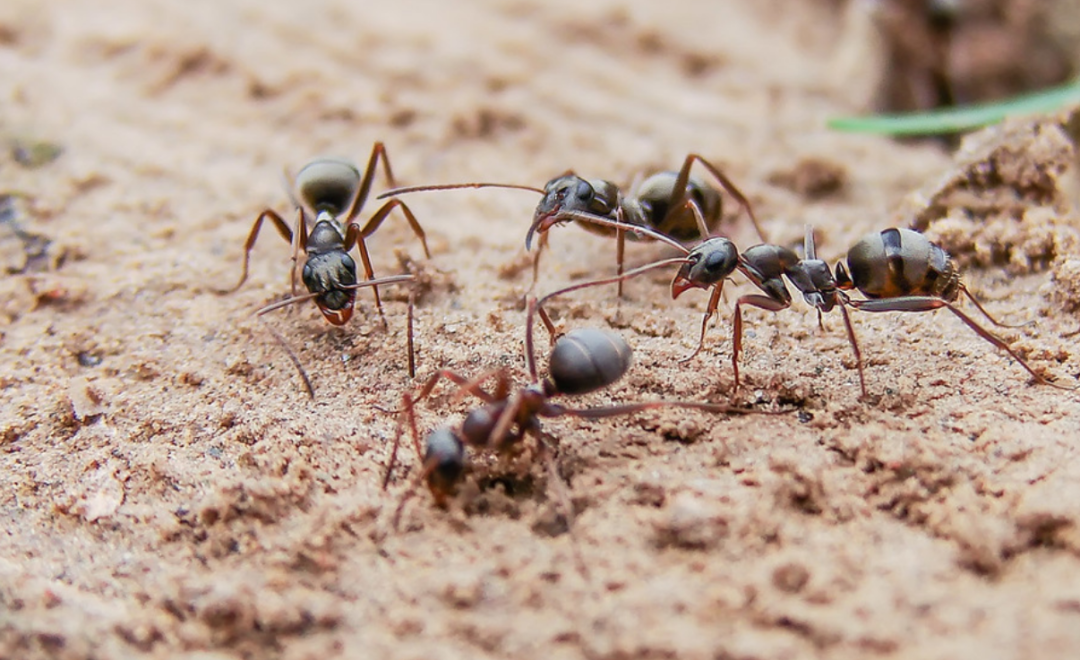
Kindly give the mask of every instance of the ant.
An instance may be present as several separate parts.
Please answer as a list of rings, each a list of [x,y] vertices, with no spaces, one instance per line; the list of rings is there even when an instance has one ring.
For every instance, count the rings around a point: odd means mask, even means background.
[[[307,254],[302,267],[302,280],[326,320],[337,327],[345,324],[352,316],[355,299],[356,265],[349,253],[354,246],[358,247],[366,278],[370,283],[384,328],[386,321],[366,242],[395,208],[400,208],[423,246],[426,257],[430,258],[425,233],[407,205],[396,199],[385,202],[363,226],[356,219],[369,195],[380,158],[387,181],[392,186],[396,185],[384,144],[376,141],[363,174],[352,164],[341,160],[322,158],[311,161],[300,170],[293,185],[287,185],[290,197],[298,213],[296,236],[280,215],[272,209],[266,209],[256,218],[245,244],[242,273],[239,281],[233,288],[219,292],[225,294],[237,291],[248,278],[249,260],[264,220],[269,219],[282,237],[293,246],[291,281],[292,295],[296,295],[296,266],[301,250]],[[314,217],[309,234],[308,225],[310,216]]]
[[[785,277],[818,312],[819,326],[823,327],[821,315],[839,307],[858,368],[862,398],[867,397],[862,357],[847,308],[871,312],[920,312],[948,308],[981,337],[1011,356],[1040,383],[1069,391],[1077,388],[1052,382],[1039,374],[1003,340],[990,332],[954,305],[962,293],[995,327],[1022,327],[997,322],[966,287],[954,262],[945,251],[914,230],[893,228],[867,235],[848,251],[846,267],[838,262],[834,274],[823,260],[817,258],[812,228],[807,228],[802,259],[788,247],[770,244],[755,245],[740,253],[731,241],[716,236],[689,250],[684,249],[685,257],[654,262],[617,277],[576,284],[546,295],[538,302],[538,313],[553,338],[558,333],[542,307],[547,300],[574,290],[628,278],[675,263],[682,263],[671,285],[673,299],[692,288],[712,289],[696,350],[680,362],[689,361],[701,351],[708,322],[716,310],[724,281],[738,269],[764,294],[746,294],[736,300],[733,321],[733,366],[735,389],[740,385],[738,361],[742,346],[742,306],[748,305],[776,313],[791,306],[792,297],[784,282]],[[858,289],[867,299],[853,299],[845,292]]]
[[[587,419],[599,419],[663,407],[677,407],[732,414],[761,412],[722,404],[684,401],[653,401],[587,408],[570,408],[551,402],[555,397],[584,395],[613,385],[628,371],[632,357],[631,348],[620,336],[611,331],[592,328],[575,329],[558,338],[553,344],[549,357],[549,375],[541,381],[538,377],[533,353],[532,320],[537,301],[533,297],[529,302],[526,336],[526,354],[531,384],[514,390],[506,369],[493,370],[471,380],[448,369],[437,370],[415,393],[404,392],[401,410],[408,422],[415,450],[421,461],[421,468],[415,482],[405,493],[394,515],[395,529],[405,505],[419,483],[425,481],[437,504],[444,506],[464,473],[467,461],[465,446],[506,454],[515,451],[526,435],[536,438],[541,456],[548,460],[549,473],[559,480],[552,461],[557,440],[541,429],[540,418],[571,416]],[[458,427],[442,427],[429,433],[422,451],[414,409],[416,404],[431,394],[438,382],[445,379],[458,385],[460,392],[473,395],[484,403],[470,411]],[[400,417],[383,485],[387,489],[403,433],[403,424]],[[494,376],[494,389],[489,392],[481,386]]]
[[[548,240],[547,231],[555,225],[576,221],[589,231],[603,235],[615,235],[617,240],[616,253],[618,275],[623,273],[625,241],[628,232],[635,238],[650,238],[651,234],[631,230],[627,227],[647,229],[682,242],[689,242],[710,237],[722,218],[722,198],[719,192],[691,174],[692,165],[698,161],[748,214],[762,242],[767,240],[747,198],[722,171],[699,154],[688,154],[679,170],[658,172],[631,186],[626,194],[614,183],[604,180],[587,180],[570,171],[548,181],[542,189],[517,184],[474,183],[431,185],[394,189],[382,194],[380,198],[421,191],[491,187],[529,190],[542,195],[526,235],[526,250],[531,249],[533,234],[540,234],[540,239],[533,263],[533,285],[537,280],[540,258]],[[622,298],[622,280],[618,280],[618,296]],[[597,223],[598,218],[607,219],[609,223]]]

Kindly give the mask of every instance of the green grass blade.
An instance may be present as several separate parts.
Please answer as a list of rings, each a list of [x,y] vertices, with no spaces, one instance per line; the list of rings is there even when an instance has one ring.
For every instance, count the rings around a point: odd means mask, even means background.
[[[1040,92],[1015,97],[1005,101],[953,108],[930,112],[830,119],[827,123],[828,128],[840,131],[908,136],[948,134],[977,128],[999,122],[1009,116],[1053,111],[1073,103],[1080,103],[1080,79],[1065,85]]]

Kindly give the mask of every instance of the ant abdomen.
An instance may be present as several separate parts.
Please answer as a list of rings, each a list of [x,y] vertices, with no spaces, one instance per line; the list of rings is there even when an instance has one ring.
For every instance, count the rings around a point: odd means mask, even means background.
[[[550,380],[554,388],[554,393],[573,395],[583,394],[597,390],[612,384],[621,378],[630,367],[632,356],[631,348],[622,338],[613,332],[592,328],[571,330],[558,339],[552,349],[549,364]]]
[[[847,261],[853,286],[869,298],[894,298],[902,296],[934,296],[953,303],[958,298],[960,290],[960,274],[946,251],[916,231],[900,228],[892,228],[867,235],[848,251]]]
[[[675,171],[664,171],[650,176],[643,181],[637,192],[637,196],[648,217],[651,228],[680,242],[688,242],[702,239],[696,217],[688,207],[673,210],[669,209],[670,201],[676,198],[674,187],[679,173]],[[697,177],[690,177],[685,188],[686,198],[698,207],[708,229],[712,232],[719,223],[722,206],[721,197],[718,191],[706,185]]]
[[[336,217],[349,210],[361,181],[361,174],[354,165],[346,161],[328,158],[322,158],[311,161],[300,170],[296,177],[295,184],[302,202],[308,205],[317,212],[327,211]]]

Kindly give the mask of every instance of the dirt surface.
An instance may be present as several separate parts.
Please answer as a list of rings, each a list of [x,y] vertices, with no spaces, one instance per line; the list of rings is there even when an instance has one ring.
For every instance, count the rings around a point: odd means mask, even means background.
[[[448,510],[435,507],[426,491],[408,502],[397,531],[390,518],[412,481],[403,469],[381,490],[396,418],[386,412],[416,383],[405,371],[405,294],[385,287],[386,331],[365,291],[353,321],[334,329],[308,304],[265,317],[293,346],[314,381],[316,400],[306,398],[291,362],[252,311],[287,295],[290,247],[266,226],[252,257],[250,280],[235,295],[216,295],[239,277],[243,241],[262,208],[290,212],[280,175],[323,153],[364,161],[376,140],[384,141],[402,184],[492,180],[538,185],[566,170],[626,182],[697,152],[722,165],[752,200],[773,242],[797,246],[807,222],[819,229],[819,254],[834,263],[865,233],[912,222],[954,251],[970,286],[1001,319],[1035,324],[1000,332],[1036,370],[1069,384],[1080,374],[1075,338],[1080,289],[1074,116],[1016,122],[969,139],[955,158],[940,146],[827,133],[824,119],[864,109],[876,82],[871,58],[861,70],[850,26],[832,2],[465,2],[177,3],[158,0],[40,3],[9,0],[0,5],[0,132],[3,139],[0,313],[0,658],[903,658],[1070,657],[1080,646],[1080,396],[1035,384],[1021,368],[949,314],[854,314],[871,397],[860,402],[857,372],[838,317],[821,329],[802,300],[780,314],[748,310],[742,390],[732,392],[730,295],[700,357],[685,365],[708,296],[696,291],[671,302],[666,272],[629,282],[621,307],[607,288],[575,293],[552,308],[565,327],[613,327],[635,348],[635,365],[615,387],[574,401],[581,406],[662,398],[720,401],[789,414],[726,417],[668,409],[605,421],[554,419],[544,427],[560,440],[558,466],[577,514],[567,534],[554,482],[529,450],[510,465],[480,455]],[[505,366],[524,381],[522,298],[531,281],[522,242],[536,199],[530,192],[486,190],[417,195],[407,200],[429,235],[430,261],[400,215],[392,215],[370,242],[377,274],[418,270],[426,283],[416,313],[419,376],[447,367],[468,376]],[[554,228],[537,291],[614,272],[613,242],[572,227]],[[447,387],[419,408],[422,430],[459,421],[470,404]],[[656,245],[631,244],[632,267],[670,254]],[[757,242],[747,222],[725,225],[739,246]],[[416,458],[408,442],[400,458],[415,475]],[[753,291],[739,276],[732,292]]]

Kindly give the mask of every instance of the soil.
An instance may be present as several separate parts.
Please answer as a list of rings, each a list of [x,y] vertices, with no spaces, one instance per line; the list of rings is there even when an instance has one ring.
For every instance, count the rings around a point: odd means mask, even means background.
[[[748,309],[740,390],[733,390],[730,316],[734,297],[755,290],[737,275],[701,355],[687,365],[708,295],[695,290],[672,302],[667,271],[629,281],[621,304],[609,287],[574,292],[551,307],[562,327],[612,327],[633,346],[635,363],[623,381],[567,403],[583,407],[655,399],[728,402],[771,414],[721,415],[666,408],[606,420],[546,419],[543,428],[558,440],[558,479],[550,478],[534,444],[509,461],[476,453],[463,485],[444,509],[424,490],[407,500],[397,529],[392,518],[417,474],[417,457],[407,436],[390,487],[382,489],[402,394],[442,367],[469,377],[503,367],[524,384],[524,298],[532,278],[522,242],[537,198],[524,191],[474,190],[404,196],[427,233],[431,260],[397,211],[369,239],[376,274],[415,272],[423,283],[416,310],[417,379],[405,373],[406,290],[384,286],[385,329],[366,290],[350,323],[333,328],[309,302],[257,318],[253,311],[288,296],[291,247],[266,225],[252,254],[250,279],[230,296],[253,219],[267,206],[292,218],[281,175],[324,153],[364,163],[375,141],[384,141],[400,184],[498,180],[538,186],[567,169],[628,184],[639,174],[675,167],[692,151],[721,166],[752,201],[772,242],[798,247],[808,223],[817,229],[819,255],[835,264],[865,233],[913,225],[952,251],[970,289],[1002,320],[1027,326],[997,330],[1036,371],[1067,385],[1079,378],[1080,277],[1076,114],[1018,119],[968,138],[954,155],[941,144],[828,133],[826,118],[866,110],[881,77],[880,58],[856,56],[874,45],[833,2],[464,1],[175,3],[158,0],[40,3],[10,0],[0,5],[0,135],[7,146],[0,163],[0,522],[0,658],[899,658],[1072,657],[1080,644],[1080,395],[1042,385],[949,313],[854,314],[870,395],[861,401],[855,364],[839,317],[818,318],[801,300],[780,314]],[[536,291],[613,273],[613,241],[567,225],[553,229]],[[421,431],[459,422],[474,401],[445,384],[417,408]],[[724,230],[742,247],[758,240],[729,199]],[[656,244],[631,243],[628,267],[671,255]],[[292,346],[316,388],[310,400],[274,331]]]

